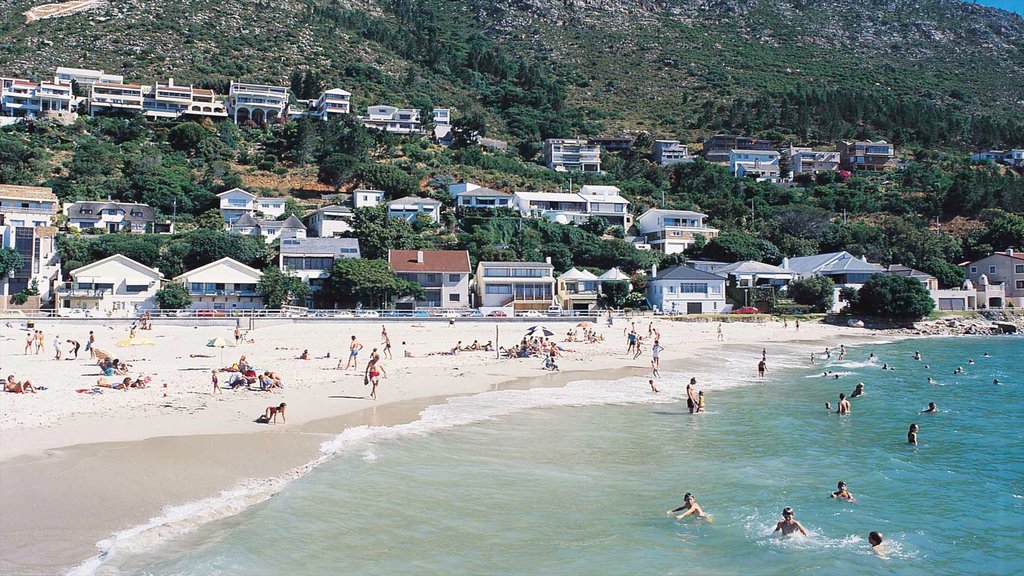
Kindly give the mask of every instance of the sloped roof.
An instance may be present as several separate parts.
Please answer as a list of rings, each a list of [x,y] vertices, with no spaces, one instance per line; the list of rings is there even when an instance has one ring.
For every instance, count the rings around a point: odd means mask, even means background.
[[[627,281],[631,278],[616,267],[613,267],[597,278],[600,280],[605,281]]]
[[[819,273],[823,274],[847,272],[880,272],[884,270],[881,266],[865,262],[845,251],[791,258],[786,269],[801,274]]]
[[[597,280],[597,276],[590,272],[585,270],[580,270],[572,266],[568,271],[558,276],[558,280]]]
[[[711,280],[722,281],[726,279],[721,276],[705,272],[686,266],[676,266],[662,271],[658,271],[656,277],[652,278],[651,281],[672,280],[698,280],[711,281]]]
[[[120,254],[114,254],[108,257],[77,268],[69,272],[72,277],[76,277],[90,269],[111,261],[117,261],[128,267],[150,273],[157,278],[162,278],[162,274],[156,269],[147,266]]]
[[[219,197],[224,196],[236,192],[240,192],[254,198],[257,196],[243,189],[237,187],[220,193],[215,196]]]
[[[389,206],[403,204],[420,204],[439,205],[442,203],[437,200],[429,198],[412,196],[402,197],[388,202],[387,205]]]
[[[469,251],[457,250],[390,250],[388,260],[394,272],[449,272],[470,273]],[[423,263],[418,262],[418,253],[422,253]]]
[[[359,240],[355,238],[307,238],[281,239],[280,252],[285,255],[293,254],[310,255],[331,255],[337,257],[347,257],[356,258],[360,257],[359,248]]]
[[[295,214],[291,214],[287,219],[283,221],[282,227],[286,229],[301,229],[305,230],[306,226],[302,222]]]
[[[723,274],[733,273],[744,274],[779,274],[794,275],[793,271],[784,269],[780,267],[752,260],[748,260],[727,265],[717,269],[717,272]]]
[[[494,190],[489,188],[478,188],[457,194],[460,197],[511,197],[512,195],[508,193]]]
[[[155,210],[147,204],[98,201],[80,201],[72,204],[67,207],[66,211],[69,218],[89,220],[100,220],[101,216],[100,211],[110,209],[120,209],[125,211],[124,219],[129,221],[134,220],[155,221],[156,215]],[[133,210],[141,213],[140,217],[131,214]],[[91,214],[82,213],[84,209],[92,210]]]
[[[223,265],[233,268],[237,270],[257,277],[262,276],[261,271],[248,266],[229,257],[225,257],[218,260],[188,271],[174,278],[176,280],[182,279],[207,270]]]
[[[651,208],[644,212],[639,218],[643,218],[648,214],[681,217],[706,217],[706,214],[687,210],[675,210]]]
[[[885,272],[892,275],[912,277],[921,280],[927,280],[933,277],[932,275],[900,264],[890,264],[885,270]]]
[[[318,212],[328,214],[353,214],[352,210],[350,207],[339,205],[327,205],[329,206],[324,206],[315,211],[311,214]]]
[[[4,184],[0,184],[0,197],[56,201],[57,197],[53,193],[51,188],[30,186],[24,186]]]
[[[254,227],[258,226],[258,223],[249,212],[245,213],[237,219],[235,221],[232,225],[232,227]]]

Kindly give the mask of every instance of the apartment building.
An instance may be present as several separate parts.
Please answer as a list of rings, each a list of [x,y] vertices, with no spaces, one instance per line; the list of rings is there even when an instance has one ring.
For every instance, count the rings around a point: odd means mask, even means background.
[[[716,134],[704,140],[702,154],[706,161],[727,164],[730,160],[730,155],[733,150],[770,151],[774,149],[771,140],[728,134]]]
[[[688,248],[696,241],[697,236],[703,236],[706,240],[710,240],[718,236],[719,230],[705,224],[706,214],[691,211],[679,210],[649,209],[636,219],[636,227],[642,241],[653,249],[668,255],[684,252]]]
[[[216,195],[220,201],[219,209],[227,224],[231,224],[244,214],[254,215],[258,211],[265,217],[272,219],[284,214],[285,198],[260,197],[240,188],[234,188]]]
[[[217,310],[254,309],[263,307],[262,299],[257,291],[257,285],[262,275],[260,271],[245,265],[229,257],[226,257],[216,261],[186,272],[174,278],[175,282],[183,284],[188,291],[192,300],[191,309],[212,309]]]
[[[0,184],[0,245],[5,248],[11,248],[22,256],[22,267],[0,280],[0,296],[10,296],[29,288],[34,280],[40,293],[39,300],[30,303],[33,308],[50,300],[55,283],[59,280],[61,267],[56,245],[57,228],[52,225],[53,216],[57,213],[57,198],[49,188]],[[5,297],[1,303],[8,303]]]
[[[997,252],[977,260],[961,264],[969,281],[980,290],[984,288],[1002,286],[1005,297],[1001,300],[993,294],[978,303],[989,308],[1001,308],[1010,304],[1019,309],[1024,307],[1024,256],[1012,249],[1008,249],[1004,252]]]
[[[314,103],[310,115],[324,120],[328,120],[334,117],[350,113],[351,109],[351,93],[339,88],[335,88],[324,91]]]
[[[501,208],[512,209],[514,206],[514,198],[512,194],[482,187],[474,186],[474,188],[456,195],[456,206],[461,209],[470,210],[493,210]]]
[[[16,227],[31,227],[51,226],[55,215],[58,211],[58,200],[50,188],[40,187],[0,184],[0,225],[4,225]]]
[[[19,117],[44,115],[51,112],[74,112],[77,108],[72,92],[72,87],[70,83],[54,81],[50,82],[32,82],[27,80],[14,78],[0,78],[0,111],[3,115]]]
[[[189,86],[176,85],[173,78],[169,78],[167,84],[158,84],[154,86],[143,86],[143,112],[145,116],[152,118],[176,119],[186,116],[220,118],[227,118],[227,111],[225,105],[216,98],[216,94],[212,90],[200,89]]]
[[[413,222],[421,214],[428,216],[432,222],[436,223],[440,221],[441,202],[430,198],[409,196],[394,200],[387,203],[387,213],[389,217],[400,218]]]
[[[688,163],[694,161],[694,156],[689,153],[689,147],[676,140],[655,140],[653,147],[652,161],[661,166],[668,166],[680,163]]]
[[[659,272],[655,265],[649,274],[645,297],[652,309],[659,310],[667,314],[710,314],[721,313],[725,307],[725,293],[726,277],[705,272],[686,266],[675,266]]]
[[[819,173],[837,171],[840,165],[840,153],[836,151],[815,151],[810,148],[803,148],[790,146],[785,152],[790,172],[792,177],[807,174],[813,175]]]
[[[307,226],[307,232],[314,237],[330,238],[340,236],[344,233],[352,230],[350,223],[354,215],[352,209],[346,206],[332,205],[322,207],[309,214],[305,218]]]
[[[65,210],[69,228],[84,230],[101,229],[109,233],[125,232],[132,233],[140,233],[153,232],[156,221],[156,214],[153,208],[146,204],[113,202],[107,201],[81,201],[66,205]]]
[[[759,150],[733,149],[729,155],[729,161],[730,173],[736,177],[753,177],[760,181],[778,181],[780,177],[779,152],[772,150]]]
[[[842,167],[852,170],[884,171],[896,167],[894,146],[883,140],[878,141],[842,141],[837,145]]]
[[[97,113],[113,113],[125,111],[140,112],[144,111],[144,87],[136,84],[111,83],[107,82],[97,82],[91,85],[89,100],[89,114],[94,117]]]
[[[477,308],[511,308],[514,313],[529,310],[546,310],[555,303],[555,279],[553,275],[554,269],[550,262],[503,262],[481,261],[477,266],[475,278],[477,299]]]
[[[229,116],[237,123],[251,121],[257,124],[264,124],[276,121],[286,117],[289,101],[288,88],[279,86],[231,82],[226,102],[226,109]]]
[[[87,310],[97,313],[126,317],[135,316],[144,311],[159,308],[156,295],[163,283],[162,275],[158,270],[144,265],[120,254],[116,254],[70,271],[71,280],[56,289],[55,307],[61,315],[70,310]]]
[[[279,266],[281,270],[296,274],[315,291],[320,290],[331,271],[337,259],[360,258],[359,241],[354,238],[329,238],[304,238],[282,239],[280,246]]]
[[[579,311],[591,310],[597,306],[600,295],[600,279],[591,272],[573,267],[556,278],[556,294],[558,305],[562,310]]]
[[[108,74],[101,70],[84,69],[67,67],[57,67],[55,74],[55,81],[69,84],[76,83],[86,90],[90,88],[93,84],[100,83],[120,84],[124,82],[124,78],[122,75]]]
[[[1024,149],[1012,149],[1010,150],[988,150],[977,153],[970,156],[971,162],[995,162],[1017,167],[1024,166]]]
[[[436,250],[389,250],[388,262],[398,277],[416,283],[424,289],[425,299],[398,304],[402,306],[458,308],[470,307],[469,288],[470,263],[468,251]]]
[[[572,193],[525,192],[516,192],[513,196],[515,205],[524,217],[543,217],[564,224],[572,222],[584,222],[587,218],[587,201],[578,194]]]
[[[546,166],[550,169],[561,172],[575,171],[590,172],[601,172],[601,149],[599,145],[590,143],[584,139],[576,139],[548,139],[544,141],[543,155]]]
[[[583,185],[579,191],[579,195],[586,203],[585,211],[588,217],[596,217],[606,220],[609,226],[619,226],[626,230],[631,226],[632,222],[629,210],[629,201],[620,195],[620,189],[614,186],[590,185]]]
[[[360,117],[365,127],[382,130],[396,134],[415,134],[421,131],[420,111],[415,109],[403,109],[387,105],[377,105],[368,107],[366,116]]]

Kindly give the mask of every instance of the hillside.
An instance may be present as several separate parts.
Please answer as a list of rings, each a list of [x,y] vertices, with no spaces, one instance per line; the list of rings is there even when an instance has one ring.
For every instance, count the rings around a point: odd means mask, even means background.
[[[255,0],[227,4],[210,0],[181,0],[171,3],[113,0],[92,11],[27,23],[23,13],[41,0],[13,0],[0,9],[0,69],[5,74],[43,77],[58,64],[102,68],[143,83],[172,75],[176,81],[224,89],[231,78],[287,83],[294,71],[314,71],[319,83],[344,86],[354,92],[356,109],[373,103],[444,104],[465,113],[486,112],[493,134],[531,142],[546,136],[639,129],[691,139],[716,129],[748,130],[797,140],[825,141],[859,132],[929,145],[1002,145],[1024,141],[1019,115],[1024,99],[1024,20],[1010,13],[949,0],[770,0],[355,0]]]

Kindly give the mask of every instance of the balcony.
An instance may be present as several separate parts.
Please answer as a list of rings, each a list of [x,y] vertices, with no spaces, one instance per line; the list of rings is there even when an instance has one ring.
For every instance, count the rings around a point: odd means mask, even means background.
[[[56,287],[56,291],[60,297],[68,299],[72,298],[81,299],[103,299],[105,296],[113,294],[113,290],[109,288],[97,289],[77,288],[70,284]]]
[[[52,216],[56,213],[54,208],[18,207],[12,206],[0,205],[0,214],[25,214],[48,215]]]
[[[243,297],[258,297],[259,293],[255,290],[215,289],[189,289],[189,294],[192,296],[197,296],[201,297],[206,296],[220,296]]]

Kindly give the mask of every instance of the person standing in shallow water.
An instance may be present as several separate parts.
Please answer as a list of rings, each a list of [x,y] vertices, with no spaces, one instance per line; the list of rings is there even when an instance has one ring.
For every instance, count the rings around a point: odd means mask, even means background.
[[[766,371],[766,361],[763,356],[761,361],[760,359],[757,367],[758,373],[758,378],[763,378]]]
[[[780,532],[785,536],[786,536],[799,532],[806,537],[808,533],[801,523],[795,520],[795,514],[792,508],[787,506],[782,511],[783,520],[778,522],[773,532]]]
[[[686,388],[687,396],[687,405],[690,413],[694,414],[699,404],[693,387],[695,386],[697,382],[696,378],[692,378]]]
[[[840,393],[839,397],[840,401],[839,401],[837,413],[840,415],[849,415],[851,412],[851,405],[849,401],[846,397],[845,393]]]
[[[917,424],[911,424],[908,431],[907,435],[907,439],[908,443],[917,446],[918,444],[918,432],[919,428]]]

